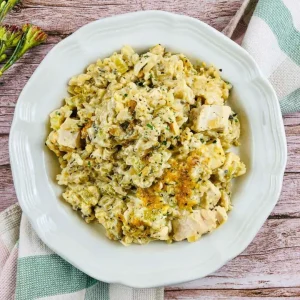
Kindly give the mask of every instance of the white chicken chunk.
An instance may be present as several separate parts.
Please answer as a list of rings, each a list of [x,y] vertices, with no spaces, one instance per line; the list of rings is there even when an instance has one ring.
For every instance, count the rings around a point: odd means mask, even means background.
[[[222,132],[226,132],[228,129],[228,123],[229,117],[231,113],[231,109],[229,106],[215,105],[202,105],[199,109],[199,113],[195,116],[193,124],[193,128],[196,132],[200,132],[208,130],[214,130]]]
[[[205,154],[205,156],[209,158],[208,159],[207,165],[213,170],[218,168],[223,165],[223,164],[225,160],[225,154],[220,141],[221,140],[217,139],[212,143],[206,146],[207,151]]]
[[[212,208],[217,204],[221,197],[221,193],[220,191],[211,181],[207,180],[207,181],[203,183],[203,184],[205,191],[203,196],[201,199],[201,204],[200,204],[202,208],[207,209]]]
[[[162,227],[160,231],[157,232],[152,234],[152,237],[156,238],[160,240],[168,240],[169,238],[169,228],[167,226],[163,226],[165,227]]]
[[[216,214],[216,218],[217,220],[220,225],[227,221],[228,217],[228,216],[224,207],[218,206],[215,209]]]
[[[181,241],[187,239],[190,241],[194,241],[201,237],[204,234],[216,228],[217,223],[216,222],[216,214],[214,211],[203,209],[199,210],[194,210],[191,214],[183,216],[178,219],[173,221],[173,227],[174,235],[173,237],[175,241]]]
[[[75,149],[79,147],[80,141],[80,133],[79,128],[77,124],[78,121],[73,119],[67,118],[58,131],[57,130],[58,136],[57,143],[61,146],[62,146]]]
[[[229,196],[225,191],[222,191],[221,194],[220,205],[227,211],[231,209],[231,204]]]

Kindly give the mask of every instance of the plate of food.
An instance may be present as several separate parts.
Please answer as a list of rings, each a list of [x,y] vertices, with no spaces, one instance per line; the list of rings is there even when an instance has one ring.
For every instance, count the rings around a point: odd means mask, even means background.
[[[209,26],[193,18],[157,11],[145,11],[98,20],[83,27],[54,47],[39,66],[23,90],[17,104],[10,136],[10,154],[14,181],[20,205],[40,237],[50,248],[88,275],[105,282],[116,282],[135,287],[153,287],[197,279],[213,272],[244,250],[261,227],[279,198],[286,160],[286,144],[279,104],[274,91],[253,60],[242,48]]]

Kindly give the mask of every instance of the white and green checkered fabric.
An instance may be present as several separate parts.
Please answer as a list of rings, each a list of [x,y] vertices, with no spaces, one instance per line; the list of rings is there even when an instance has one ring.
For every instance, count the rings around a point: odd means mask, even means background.
[[[279,99],[282,112],[284,114],[300,111],[300,0],[260,0],[257,5],[246,32],[242,45],[254,58],[264,73],[269,79],[275,90]]]

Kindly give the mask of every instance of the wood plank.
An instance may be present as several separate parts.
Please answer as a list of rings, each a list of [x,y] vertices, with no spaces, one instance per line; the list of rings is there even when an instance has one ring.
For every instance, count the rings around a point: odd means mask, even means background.
[[[12,120],[13,119],[14,107],[0,107],[0,134],[7,134],[9,133]]]
[[[300,287],[300,219],[283,219],[281,220],[267,220],[262,228],[248,248],[240,255],[229,262],[215,273],[205,278],[169,287],[171,290],[178,289],[258,289],[284,287]]]
[[[0,94],[2,95],[7,95],[6,90],[9,94],[13,94],[12,92],[16,87],[18,90],[22,90],[24,86],[35,70],[37,68],[38,64],[32,64],[16,63],[13,67],[7,70],[1,79],[1,92],[3,91],[4,92]],[[27,59],[31,59],[35,53],[31,52],[32,53],[28,53]]]
[[[296,113],[290,114],[284,116],[284,122],[285,126],[296,126],[300,125],[300,112]]]
[[[17,202],[17,200],[14,187],[13,185],[13,181],[11,171],[9,167],[4,166],[0,167],[0,196],[1,194],[0,201],[0,212],[7,208],[11,205]]]
[[[295,299],[300,299],[300,288],[296,287],[297,288],[282,288],[260,289],[244,289],[238,290],[234,289],[226,290],[224,289],[220,290],[216,289],[206,290],[168,290],[168,287],[165,291],[165,295],[164,299],[167,300],[202,300],[200,299],[206,300],[213,299],[211,300],[220,299],[242,299],[244,300],[261,298],[266,300],[269,299],[285,299],[288,297]]]
[[[294,125],[292,126],[285,126],[286,137],[287,139],[288,156],[286,170],[288,172],[300,172],[300,125]]]
[[[20,89],[14,89],[14,94],[12,95],[3,95],[3,93],[0,97],[0,107],[14,107],[22,90]],[[0,130],[1,132],[1,127]],[[1,115],[0,117],[1,119]]]
[[[101,1],[66,1],[50,1],[42,2],[37,0],[33,1],[25,1],[7,17],[6,22],[10,24],[19,24],[21,19],[24,22],[31,22],[46,29],[47,32],[63,34],[69,34],[73,32],[83,25],[95,20],[101,18],[124,13],[142,10],[162,10],[184,14],[197,18],[207,23],[221,31],[228,24],[243,1],[239,0],[201,1],[191,1],[185,0],[163,1],[158,0],[136,1],[120,1],[116,3],[111,1],[107,2]],[[51,18],[48,17],[51,9]]]
[[[23,8],[32,7],[45,7],[49,6],[50,8],[55,7],[68,7],[72,8],[77,7],[84,7],[105,6],[124,6],[128,5],[134,1],[131,0],[121,0],[117,1],[111,0],[103,0],[105,1],[97,0],[91,0],[87,1],[75,0],[69,1],[71,0],[62,0],[58,1],[48,0],[23,0],[21,5]],[[138,4],[137,0],[135,3]]]
[[[8,140],[9,140],[8,135],[0,135],[0,166],[4,165],[8,165],[10,163],[9,161],[9,157]],[[0,172],[1,174],[1,170],[0,168]],[[1,186],[1,182],[0,180],[0,184]]]
[[[284,177],[282,192],[279,200],[277,204],[271,214],[269,218],[300,218],[300,209],[299,211],[300,203],[300,173],[286,173]]]

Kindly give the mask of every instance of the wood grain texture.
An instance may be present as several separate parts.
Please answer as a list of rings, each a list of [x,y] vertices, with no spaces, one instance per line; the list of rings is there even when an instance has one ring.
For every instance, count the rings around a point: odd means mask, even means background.
[[[0,134],[8,134],[9,132],[12,120],[13,119],[14,107],[0,107]]]
[[[285,116],[284,121],[287,138],[288,150],[288,159],[281,197],[272,213],[250,246],[240,255],[231,261],[215,273],[205,278],[188,283],[167,287],[165,293],[165,299],[179,299],[183,300],[198,299],[279,299],[287,298],[300,299],[300,160],[300,113]],[[13,184],[12,176],[9,164],[8,143],[8,136],[16,103],[19,95],[24,86],[41,61],[53,46],[84,24],[104,17],[133,11],[150,9],[170,11],[195,17],[222,31],[233,17],[242,4],[244,0],[145,0],[91,0],[87,1],[75,0],[23,0],[21,4],[10,14],[6,21],[11,24],[21,24],[27,22],[31,22],[44,28],[49,35],[47,43],[33,49],[26,55],[0,79],[0,212],[11,204],[17,201]]]
[[[17,202],[17,200],[14,187],[13,185],[13,181],[10,167],[8,166],[0,166],[0,212],[2,211],[11,205]]]
[[[297,126],[300,126],[300,112],[297,113],[291,114],[289,114],[284,116],[284,122],[285,126],[292,127],[294,127],[293,128],[296,132],[300,132],[295,130],[297,130],[299,127]]]
[[[119,14],[141,10],[163,10],[188,15],[199,19],[207,23],[221,31],[230,21],[244,0],[219,0],[199,1],[177,0],[172,1],[160,0],[138,0],[132,1],[128,0],[122,1],[104,1],[98,0],[86,1],[72,0],[54,1],[23,0],[21,5],[10,14],[6,20],[7,23],[19,23],[21,19],[24,22],[32,22],[44,28],[50,33],[57,33],[70,34],[83,25],[87,23],[101,18]],[[51,10],[51,18],[48,17]]]
[[[9,164],[9,158],[8,141],[8,135],[0,135],[0,166],[7,165]],[[2,182],[0,178],[0,185],[0,187]],[[1,175],[1,170],[0,173]],[[1,194],[0,196],[1,198]]]
[[[284,178],[282,190],[280,198],[277,204],[271,214],[269,218],[300,218],[300,209],[299,211],[300,203],[300,173],[285,173]]]
[[[287,297],[295,299],[300,299],[300,288],[269,288],[265,289],[242,289],[238,290],[234,289],[225,289],[195,290],[165,290],[165,300],[196,300],[235,299],[244,299],[242,300],[259,299],[269,300],[274,299],[286,299]]]
[[[207,277],[198,280],[169,287],[171,289],[253,289],[262,288],[295,287],[300,287],[300,281],[299,271],[300,265],[300,218],[295,219],[267,220],[262,228],[248,248],[240,255],[229,262],[215,273]]]
[[[287,139],[288,153],[288,157],[286,169],[287,172],[300,172],[300,124],[298,124],[292,125],[286,125],[285,128],[286,135]],[[293,118],[293,122],[300,122],[300,114],[296,114],[294,115],[299,115],[299,118]],[[290,122],[292,119],[287,117],[285,118],[284,119],[284,123]]]

